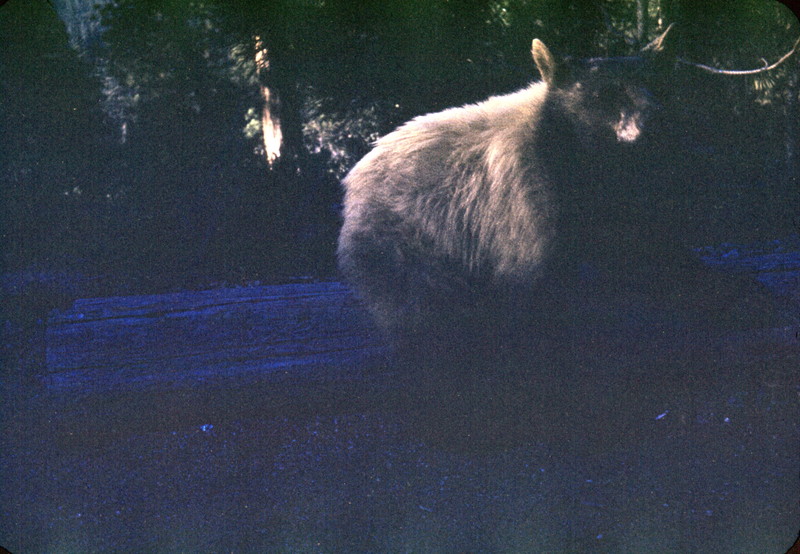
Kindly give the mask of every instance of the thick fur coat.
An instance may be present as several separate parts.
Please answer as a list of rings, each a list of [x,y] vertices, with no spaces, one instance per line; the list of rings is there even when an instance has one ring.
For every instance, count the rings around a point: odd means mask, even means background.
[[[559,63],[541,41],[533,41],[532,54],[543,79],[519,91],[474,104],[417,117],[381,139],[344,179],[344,221],[338,244],[338,266],[384,328],[395,334],[423,334],[437,327],[451,329],[477,321],[484,327],[488,316],[516,323],[510,312],[541,312],[546,309],[548,284],[562,279],[576,248],[592,249],[585,244],[595,233],[589,228],[617,218],[622,175],[631,146],[639,141],[655,105],[642,78],[646,57],[589,60],[572,64]]]

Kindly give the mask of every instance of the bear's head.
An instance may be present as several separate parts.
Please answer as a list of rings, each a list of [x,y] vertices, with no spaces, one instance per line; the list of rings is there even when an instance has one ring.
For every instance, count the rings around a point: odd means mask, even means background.
[[[548,97],[551,104],[558,112],[568,119],[575,133],[584,147],[594,149],[607,147],[613,144],[634,144],[643,138],[648,121],[661,107],[651,92],[651,86],[660,72],[659,59],[664,49],[664,41],[669,29],[642,49],[637,56],[594,58],[582,60],[557,59],[540,40],[534,38],[531,52],[542,79],[548,85]]]

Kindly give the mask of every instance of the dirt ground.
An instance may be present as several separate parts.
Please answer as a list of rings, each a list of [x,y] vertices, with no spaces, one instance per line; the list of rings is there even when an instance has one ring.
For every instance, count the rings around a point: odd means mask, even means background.
[[[591,339],[539,367],[536,378],[477,378],[422,384],[408,381],[398,390],[353,398],[346,384],[330,399],[304,398],[277,408],[245,386],[202,391],[204,384],[169,394],[156,389],[122,401],[106,396],[73,396],[49,392],[28,375],[41,360],[42,332],[15,334],[16,347],[3,383],[0,545],[14,553],[47,552],[736,552],[783,553],[795,539],[800,521],[800,405],[796,355],[765,352],[740,360],[727,360],[720,349],[692,349],[692,342],[647,350]]]

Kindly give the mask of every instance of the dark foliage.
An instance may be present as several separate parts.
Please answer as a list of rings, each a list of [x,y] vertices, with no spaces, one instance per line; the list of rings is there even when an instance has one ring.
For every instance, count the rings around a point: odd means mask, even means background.
[[[44,274],[68,270],[98,277],[99,289],[75,294],[104,293],[134,289],[164,290],[257,280],[280,281],[299,276],[331,277],[341,195],[338,178],[369,150],[369,142],[414,116],[513,90],[538,77],[528,54],[532,37],[542,38],[554,51],[582,56],[630,54],[670,22],[677,22],[673,56],[726,68],[757,67],[784,54],[800,31],[796,17],[778,3],[651,1],[644,28],[636,21],[636,2],[600,3],[547,0],[416,2],[365,2],[304,0],[174,3],[122,0],[92,11],[89,3],[8,2],[0,10],[4,46],[0,52],[0,103],[3,258],[9,269]],[[798,63],[796,57],[773,72],[745,78],[713,75],[682,66],[670,86],[670,120],[681,133],[663,135],[663,175],[673,159],[691,159],[693,170],[664,182],[691,190],[688,222],[698,230],[696,243],[778,236],[792,232],[797,167],[787,169],[787,152],[798,150],[796,129],[791,129],[792,109],[796,115]],[[243,133],[265,104],[259,87],[268,87],[283,136],[282,155],[271,167],[265,162],[257,133]],[[257,40],[263,42],[269,67],[256,68]]]

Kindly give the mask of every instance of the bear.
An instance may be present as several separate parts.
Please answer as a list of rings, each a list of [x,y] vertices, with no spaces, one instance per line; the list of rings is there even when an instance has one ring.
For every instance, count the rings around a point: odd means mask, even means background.
[[[593,251],[610,221],[619,221],[620,203],[631,212],[627,171],[636,157],[633,147],[643,140],[649,120],[660,108],[646,82],[662,49],[668,29],[637,56],[580,60],[557,59],[539,38],[532,41],[531,54],[542,79],[517,92],[415,118],[375,142],[374,147],[344,178],[343,222],[338,241],[338,269],[390,337],[424,337],[438,331],[491,326],[502,321],[510,328],[519,328],[519,315],[547,312],[559,298],[547,285],[581,273],[572,262]]]
[[[597,275],[612,276],[611,288],[641,279],[653,290],[666,290],[668,295],[684,297],[685,290],[673,287],[676,275],[698,264],[682,246],[669,241],[669,217],[659,217],[660,201],[656,173],[648,146],[649,129],[665,110],[653,93],[664,80],[664,44],[669,28],[636,56],[582,59],[556,58],[540,39],[533,40],[530,53],[542,79],[521,90],[480,102],[417,117],[377,140],[373,148],[344,178],[343,222],[336,250],[340,271],[389,337],[408,345],[436,339],[449,343],[455,334],[485,340],[487,336],[524,335],[531,329],[546,329],[562,320],[569,288],[582,291],[588,301]],[[664,271],[665,260],[673,265],[672,271]],[[703,282],[703,276],[688,281]]]

